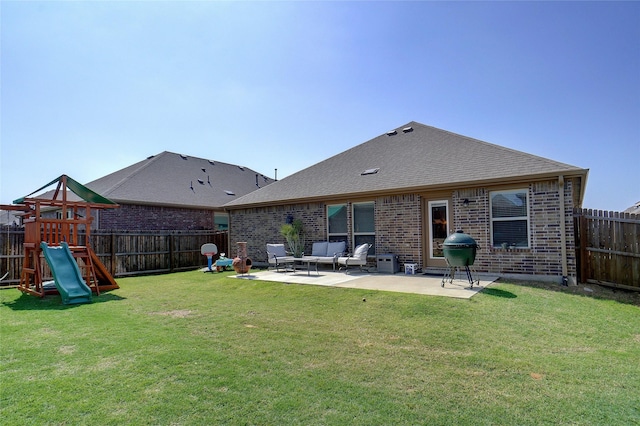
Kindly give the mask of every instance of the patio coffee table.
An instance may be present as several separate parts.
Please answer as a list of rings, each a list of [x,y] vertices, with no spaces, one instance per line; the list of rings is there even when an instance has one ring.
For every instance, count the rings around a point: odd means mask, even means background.
[[[296,271],[296,264],[299,263],[298,267],[299,266],[304,266],[305,263],[307,271],[309,277],[310,275],[311,264],[315,265],[315,271],[317,275],[319,275],[318,268],[318,259],[317,257],[313,257],[307,256],[309,257],[298,258],[294,258],[293,266],[294,274]]]

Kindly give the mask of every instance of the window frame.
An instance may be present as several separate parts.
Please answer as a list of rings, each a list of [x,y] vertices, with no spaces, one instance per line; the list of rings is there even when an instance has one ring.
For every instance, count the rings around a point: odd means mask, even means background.
[[[489,211],[491,246],[494,248],[502,248],[502,243],[495,243],[494,226],[495,222],[510,222],[525,221],[526,237],[526,246],[511,245],[507,246],[510,248],[525,249],[531,249],[531,235],[530,204],[530,199],[529,190],[526,188],[519,188],[515,189],[495,190],[489,192]],[[525,207],[525,215],[521,216],[493,217],[493,209],[494,197],[498,195],[508,195],[517,194],[519,193],[524,193]]]
[[[428,249],[429,259],[434,260],[444,260],[444,254],[437,256],[435,255],[436,247],[434,247],[434,243],[435,239],[433,233],[433,207],[445,207],[446,210],[445,237],[441,240],[444,241],[450,233],[451,216],[451,207],[448,199],[435,199],[433,200],[429,200],[427,204],[428,223],[430,228],[428,231],[428,239],[429,237]],[[442,247],[437,251],[442,254]]]
[[[214,226],[216,231],[228,231],[229,229],[230,218],[229,217],[229,213],[225,212],[222,212],[214,211],[213,216],[213,220]],[[226,218],[226,223],[219,222],[216,218]]]
[[[352,251],[360,244],[355,241],[360,237],[364,237],[368,240],[370,240],[366,237],[372,237],[372,241],[365,241],[372,244],[370,251],[369,250],[370,255],[375,255],[376,235],[375,218],[376,214],[375,209],[375,200],[369,201],[355,202],[351,204],[352,222],[352,227],[351,231],[352,239]],[[358,225],[357,220],[356,208],[364,205],[371,205],[372,210],[372,214],[371,216],[373,228],[370,232],[369,230],[363,231],[357,231],[356,229]]]
[[[341,241],[345,241],[345,244],[348,240],[349,235],[349,221],[348,214],[345,218],[345,232],[331,232],[330,219],[329,209],[333,207],[344,208],[345,213],[348,213],[348,205],[347,203],[337,203],[335,204],[327,204],[325,209],[326,215],[327,239],[332,242]]]

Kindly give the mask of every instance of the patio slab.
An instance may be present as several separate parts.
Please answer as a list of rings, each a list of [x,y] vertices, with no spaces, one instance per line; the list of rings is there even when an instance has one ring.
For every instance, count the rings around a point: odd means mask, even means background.
[[[315,285],[335,287],[398,292],[459,298],[469,298],[481,291],[499,277],[483,276],[479,277],[481,282],[470,288],[469,283],[466,279],[455,278],[452,283],[446,282],[442,288],[442,277],[433,275],[421,275],[364,273],[354,272],[347,274],[343,272],[321,271],[317,275],[313,271],[309,277],[306,271],[290,272],[278,272],[269,270],[252,271],[248,274],[232,276],[238,279],[271,281],[285,283]]]

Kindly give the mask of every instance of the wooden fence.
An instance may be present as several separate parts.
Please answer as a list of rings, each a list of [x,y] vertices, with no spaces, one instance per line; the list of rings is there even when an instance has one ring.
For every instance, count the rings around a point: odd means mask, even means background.
[[[587,209],[574,209],[574,223],[576,239],[576,256],[578,263],[578,278],[580,282],[600,284],[640,291],[640,215]]]
[[[114,277],[169,272],[190,269],[206,265],[207,261],[200,253],[200,246],[205,243],[215,243],[220,251],[233,256],[229,251],[228,232],[200,231],[156,231],[144,232],[134,231],[108,232],[97,230],[91,233],[90,244],[101,260]],[[573,214],[576,239],[576,253],[579,282],[602,284],[640,291],[640,215],[584,209],[576,209]],[[0,282],[0,286],[19,284],[23,258],[24,229],[9,227],[0,229],[0,277],[7,276]]]
[[[200,252],[201,246],[206,243],[215,243],[220,251],[232,255],[228,250],[228,231],[222,231],[108,231],[92,230],[89,244],[94,250],[101,261],[115,278],[119,277],[169,272],[192,269],[207,265],[207,260]],[[0,283],[0,287],[19,284],[24,254],[23,246],[24,238],[24,229],[9,227],[0,230],[0,277],[8,274]],[[86,236],[80,235],[80,244],[86,244]]]

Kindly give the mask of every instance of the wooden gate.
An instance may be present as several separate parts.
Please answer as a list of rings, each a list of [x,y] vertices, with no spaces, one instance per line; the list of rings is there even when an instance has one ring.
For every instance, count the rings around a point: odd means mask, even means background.
[[[574,209],[574,222],[576,241],[576,256],[578,263],[578,277],[580,282],[606,285],[640,291],[640,215],[587,209]]]

